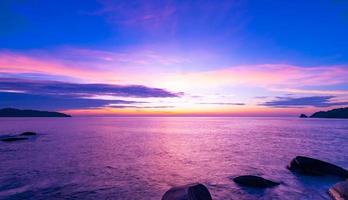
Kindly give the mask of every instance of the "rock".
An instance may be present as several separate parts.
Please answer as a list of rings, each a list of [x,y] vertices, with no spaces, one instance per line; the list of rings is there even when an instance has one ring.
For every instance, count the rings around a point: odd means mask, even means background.
[[[298,117],[303,118],[307,118],[307,115],[303,114],[302,114]]]
[[[340,182],[336,184],[332,187],[329,189],[329,193],[331,197],[335,200],[348,200],[348,180],[345,181],[341,182]]]
[[[33,132],[24,132],[19,135],[21,136],[34,136],[38,134],[34,132]]]
[[[26,140],[29,138],[21,137],[8,137],[6,138],[1,138],[0,140],[4,142],[12,142]]]
[[[201,184],[197,184],[197,185],[192,186],[188,188],[188,192],[189,200],[211,200],[212,198],[209,191],[208,190],[205,186]]]
[[[2,136],[0,137],[0,141],[7,142],[12,142],[26,140],[30,138],[30,136],[35,136],[38,134],[34,132],[24,132],[18,135],[12,135]]]
[[[252,175],[242,175],[244,176],[240,176],[233,178],[233,181],[240,185],[244,186],[253,187],[265,188],[269,187],[273,187],[279,185],[280,183],[265,179],[261,177]]]
[[[203,184],[195,183],[197,184],[190,184],[182,186],[174,187],[169,190],[163,195],[162,200],[212,200],[212,198],[209,191],[208,190]]]
[[[348,171],[340,167],[330,163],[316,159],[302,156],[297,156],[297,157],[293,159],[289,165],[286,167],[291,171],[293,171],[305,174],[312,175],[331,175],[338,176],[344,178],[348,178]]]

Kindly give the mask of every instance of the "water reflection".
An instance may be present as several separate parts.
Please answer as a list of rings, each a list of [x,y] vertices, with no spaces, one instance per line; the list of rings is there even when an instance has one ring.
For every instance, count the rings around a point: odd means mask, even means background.
[[[170,187],[191,182],[200,182],[206,184],[215,199],[328,199],[326,191],[336,180],[321,178],[305,177],[290,173],[285,167],[295,155],[307,155],[330,161],[342,166],[348,167],[348,147],[347,120],[307,120],[274,118],[171,118],[82,118],[60,119],[0,119],[0,134],[12,134],[28,130],[32,130],[42,134],[34,141],[30,141],[19,144],[0,144],[0,183],[0,198],[13,198],[38,199],[42,198],[119,199],[160,199],[163,193]],[[232,182],[231,177],[244,174],[261,175],[270,179],[281,181],[283,184],[275,188],[262,190],[242,188]]]

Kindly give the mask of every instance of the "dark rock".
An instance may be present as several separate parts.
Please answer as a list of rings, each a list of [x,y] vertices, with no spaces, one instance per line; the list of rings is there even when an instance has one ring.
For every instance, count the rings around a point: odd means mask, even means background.
[[[329,193],[331,197],[335,200],[348,200],[348,180],[346,181],[340,182],[336,184],[332,187],[329,189]]]
[[[11,108],[6,108],[4,109],[0,109],[0,117],[70,117],[72,116],[63,113],[55,112],[44,111],[30,110],[22,110]]]
[[[212,198],[207,188],[203,185],[198,183],[199,184],[192,184],[176,187],[174,187],[169,190],[163,195],[162,200],[212,200]]]
[[[344,108],[334,109],[333,110],[325,111],[321,111],[317,112],[310,116],[312,118],[343,118],[348,119],[348,107]]]
[[[293,159],[289,165],[286,167],[291,171],[293,171],[305,174],[312,175],[331,175],[338,176],[344,178],[348,178],[348,171],[340,167],[330,163],[316,159],[302,156],[297,156],[297,157]]]
[[[0,140],[4,142],[12,142],[26,140],[29,138],[21,137],[8,137],[6,138],[1,138]]]
[[[298,117],[303,118],[307,118],[307,115],[303,114],[302,114]]]
[[[38,134],[34,132],[33,132],[24,132],[19,135],[21,136],[34,136]]]
[[[192,186],[188,188],[188,192],[189,200],[211,200],[212,198],[209,191],[208,190],[205,186],[201,184],[197,184],[197,185]]]
[[[273,187],[279,185],[280,183],[265,179],[261,177],[252,175],[243,175],[245,176],[240,176],[233,178],[233,181],[240,185],[244,186],[253,187],[265,188],[269,187]]]

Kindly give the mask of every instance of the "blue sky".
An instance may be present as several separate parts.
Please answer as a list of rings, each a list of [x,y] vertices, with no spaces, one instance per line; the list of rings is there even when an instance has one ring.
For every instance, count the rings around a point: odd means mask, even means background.
[[[97,92],[88,97],[105,102],[96,107],[91,99],[91,106],[76,106],[76,109],[94,110],[98,113],[116,113],[123,109],[113,109],[104,101],[117,100],[141,102],[145,100],[152,103],[148,106],[138,105],[126,111],[133,113],[205,113],[240,114],[244,112],[257,116],[260,112],[293,114],[297,112],[296,108],[283,109],[271,102],[279,102],[279,98],[291,94],[299,106],[311,112],[324,106],[329,108],[335,105],[346,105],[348,85],[346,78],[348,73],[348,2],[343,0],[273,1],[269,0],[251,1],[243,0],[217,1],[156,1],[76,0],[47,1],[43,0],[2,0],[0,6],[0,78],[12,79],[31,83],[57,81],[63,84],[103,84],[119,86],[142,86],[142,88],[157,88],[180,95],[176,97],[153,97],[145,99],[141,97],[126,97],[115,94],[105,94],[101,95]],[[32,87],[17,89],[15,85],[5,88],[3,80],[0,84],[1,94],[12,98],[1,106],[31,107],[30,98],[24,101],[16,100],[16,104],[11,105],[11,101],[20,94],[33,95]],[[49,107],[43,109],[72,111],[79,102],[68,102],[69,106]],[[318,98],[322,100],[321,105],[309,100]],[[261,102],[260,96],[268,97]],[[53,101],[47,97],[46,102]]]

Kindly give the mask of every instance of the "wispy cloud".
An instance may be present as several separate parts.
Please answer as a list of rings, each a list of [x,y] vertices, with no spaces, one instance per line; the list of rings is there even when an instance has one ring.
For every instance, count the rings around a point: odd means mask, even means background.
[[[82,67],[78,61],[74,64],[65,62],[66,61],[57,59],[52,56],[43,56],[28,54],[18,53],[6,51],[0,51],[0,73],[15,74],[45,74],[55,76],[68,76],[78,79],[84,78],[85,79],[93,79],[96,74],[103,75],[107,75],[107,73],[98,71],[97,69],[86,66]]]
[[[154,34],[164,36],[172,36],[181,31],[190,32],[189,24],[195,23],[195,30],[204,29],[212,31],[214,30],[211,26],[224,23],[231,23],[230,29],[237,27],[236,22],[237,17],[241,21],[245,21],[240,16],[241,11],[240,1],[226,1],[217,3],[212,1],[197,2],[183,1],[163,1],[151,0],[143,1],[135,0],[131,2],[107,0],[98,0],[102,6],[101,8],[92,12],[87,12],[88,15],[94,15],[105,16],[108,22],[118,27],[135,28],[146,34]]]
[[[179,75],[174,79],[185,82],[191,81],[195,85],[211,85],[215,86],[238,85],[247,85],[261,87],[282,87],[286,86],[291,87],[298,88],[306,86],[329,85],[348,83],[347,76],[348,78],[348,70],[347,66],[331,66],[309,67],[305,67],[293,65],[277,64],[265,64],[261,65],[249,65],[232,67],[202,72],[187,73],[182,75]]]
[[[284,88],[277,88],[271,89],[273,88],[269,89],[272,91],[279,92],[287,92],[293,94],[305,94],[322,95],[348,95],[348,90],[322,90],[316,89],[318,90],[308,89],[302,89]]]
[[[244,103],[238,103],[224,102],[201,102],[197,104],[206,105],[227,105],[242,106],[246,104]]]
[[[143,106],[127,105],[112,105],[107,107],[114,108],[119,108],[121,109],[126,108],[124,109],[128,108],[143,109],[162,109],[171,108],[175,108],[175,106]]]
[[[277,98],[271,101],[265,102],[259,105],[271,107],[288,108],[299,108],[311,106],[312,107],[322,107],[339,106],[348,105],[348,101],[342,102],[337,102],[331,101],[336,97],[332,96],[312,96],[308,97],[275,97]]]
[[[6,51],[0,51],[0,73],[14,76],[20,76],[27,77],[31,75],[34,76],[44,75],[52,80],[67,80],[93,82],[119,82],[131,84],[143,82],[146,80],[153,79],[152,74],[156,76],[163,71],[176,71],[176,69],[187,65],[192,64],[188,57],[172,54],[167,52],[151,50],[144,47],[140,47],[121,51],[111,51],[90,49],[67,47],[62,47],[51,50],[41,51],[37,50],[25,53]]]

